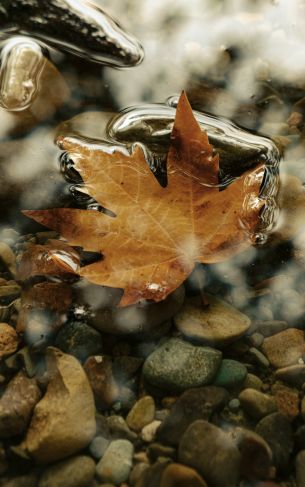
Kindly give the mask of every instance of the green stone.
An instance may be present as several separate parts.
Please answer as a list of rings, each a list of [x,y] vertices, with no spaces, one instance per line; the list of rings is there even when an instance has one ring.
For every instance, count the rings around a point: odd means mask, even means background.
[[[247,375],[247,370],[245,366],[241,363],[237,361],[228,359],[223,359],[220,367],[215,378],[213,384],[219,386],[224,387],[229,389],[241,385],[244,381]]]

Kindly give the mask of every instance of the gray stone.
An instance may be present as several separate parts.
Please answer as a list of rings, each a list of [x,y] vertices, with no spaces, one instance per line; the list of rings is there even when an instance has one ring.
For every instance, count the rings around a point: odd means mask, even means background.
[[[208,420],[214,412],[221,411],[224,406],[228,402],[229,396],[228,392],[222,388],[214,386],[209,386],[205,387],[189,389],[180,396],[171,409],[169,414],[161,424],[157,432],[157,438],[166,444],[174,445],[178,444],[182,436],[190,424],[197,420],[201,419]]]
[[[38,487],[87,487],[93,479],[95,474],[95,463],[93,459],[87,456],[81,455],[64,460],[45,469],[39,481]]]
[[[271,449],[273,454],[273,460],[274,464],[281,472],[285,472],[288,466],[290,457],[294,446],[293,432],[291,423],[287,417],[280,413],[273,413],[260,420],[256,427],[255,431],[267,442]]]
[[[180,462],[194,468],[198,471],[211,487],[235,487],[239,484],[240,468],[240,453],[234,441],[225,433],[219,428],[214,425],[203,420],[198,420],[190,425],[182,437],[179,445],[178,458]]]
[[[264,336],[260,333],[256,332],[249,336],[248,335],[247,341],[249,344],[250,345],[254,347],[260,347],[262,344],[264,340]]]
[[[260,391],[261,390],[263,385],[263,381],[257,376],[253,374],[249,373],[248,373],[244,382],[243,385],[244,388],[248,388],[255,389]]]
[[[137,439],[137,434],[132,431],[131,431],[123,417],[118,415],[112,415],[107,418],[107,426],[109,429],[110,434],[112,439],[126,439],[133,442]]]
[[[268,337],[283,331],[288,328],[288,323],[284,321],[272,320],[268,320],[266,321],[257,322],[256,324],[256,328],[264,337]]]
[[[109,446],[103,457],[96,466],[96,472],[99,478],[103,482],[112,482],[116,485],[125,482],[128,478],[132,465],[132,459],[134,451],[132,443],[127,440],[114,440]]]
[[[264,368],[268,368],[270,364],[268,359],[267,358],[261,351],[254,347],[251,347],[248,352],[250,358],[254,364],[260,367]]]
[[[180,311],[175,315],[174,320],[177,327],[186,337],[194,339],[197,341],[211,346],[222,347],[236,340],[245,334],[250,326],[250,319],[245,315],[240,312],[224,301],[211,295],[206,295],[209,305],[203,308],[201,298],[197,296],[186,300]]]
[[[110,443],[110,440],[101,436],[96,436],[93,440],[89,446],[89,450],[91,455],[96,459],[99,460],[104,454],[108,447]]]
[[[143,371],[145,380],[152,385],[171,392],[182,391],[189,388],[201,386],[211,383],[220,366],[222,353],[219,351],[208,347],[196,346],[191,344],[179,338],[170,338],[164,342],[153,352],[149,355],[144,364]]]
[[[260,419],[263,417],[276,411],[277,409],[276,401],[273,397],[256,390],[257,389],[245,389],[240,393],[239,398],[240,402],[243,409],[250,417],[256,419]]]
[[[305,450],[301,450],[297,455],[295,461],[296,479],[297,483],[297,487],[305,487]]]

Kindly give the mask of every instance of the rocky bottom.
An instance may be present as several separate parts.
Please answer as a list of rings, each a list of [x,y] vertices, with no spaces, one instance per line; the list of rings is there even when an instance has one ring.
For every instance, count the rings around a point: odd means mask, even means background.
[[[44,243],[52,235],[48,232],[22,237],[8,229],[0,245],[1,268],[0,285],[0,374],[1,387],[0,410],[0,461],[1,485],[9,487],[114,487],[238,487],[305,487],[305,401],[304,394],[305,372],[305,339],[301,318],[296,324],[274,317],[257,305],[261,297],[268,295],[267,286],[251,295],[256,304],[255,311],[247,312],[229,304],[221,288],[213,292],[213,284],[204,298],[186,285],[187,294],[180,288],[164,304],[132,307],[124,311],[115,310],[102,300],[98,308],[92,300],[97,287],[79,287],[79,283],[71,283],[72,297],[65,310],[60,308],[65,295],[55,301],[44,295],[38,281],[24,283],[16,280],[16,258],[31,244]]]

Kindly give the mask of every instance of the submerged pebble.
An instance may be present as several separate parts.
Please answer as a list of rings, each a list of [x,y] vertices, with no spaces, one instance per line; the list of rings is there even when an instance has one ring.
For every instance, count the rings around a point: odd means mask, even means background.
[[[132,466],[132,458],[134,450],[132,443],[127,440],[118,439],[111,442],[104,455],[97,465],[96,470],[97,475],[102,482],[113,482],[115,485],[119,485],[127,480]]]
[[[262,348],[264,353],[272,365],[276,368],[281,368],[296,364],[305,357],[305,346],[304,331],[294,328],[290,328],[265,339]]]
[[[89,456],[82,455],[78,456],[75,456],[55,464],[45,469],[41,477],[40,476],[38,487],[85,487],[91,484],[95,474],[95,462]]]
[[[146,381],[151,384],[162,389],[173,391],[182,391],[188,388],[193,387],[200,386],[211,383],[220,365],[222,355],[220,351],[208,347],[196,346],[178,338],[170,338],[162,343],[154,352],[149,355],[144,364],[143,369],[143,374]]]

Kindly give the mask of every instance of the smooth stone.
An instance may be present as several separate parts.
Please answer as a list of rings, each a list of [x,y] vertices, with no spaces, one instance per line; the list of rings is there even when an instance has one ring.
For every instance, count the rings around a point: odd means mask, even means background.
[[[90,356],[100,353],[102,349],[102,338],[100,333],[92,327],[81,321],[70,321],[61,328],[56,338],[55,345],[64,352],[73,355],[81,361],[85,361]]]
[[[247,368],[241,363],[237,361],[229,359],[223,359],[219,369],[213,382],[216,386],[225,387],[223,388],[231,389],[240,386],[244,381],[247,375]]]
[[[257,376],[253,374],[249,373],[248,373],[245,380],[243,384],[244,389],[248,388],[255,389],[259,391],[261,390],[263,385],[263,381]]]
[[[295,461],[295,465],[296,477],[297,487],[305,487],[305,450],[301,450],[297,455]]]
[[[277,409],[276,401],[273,397],[256,390],[257,389],[244,389],[239,395],[240,402],[243,409],[251,418],[256,419],[260,419],[276,411]]]
[[[276,378],[291,385],[301,388],[302,386],[305,382],[305,365],[301,364],[296,364],[298,365],[293,365],[286,367],[281,368],[276,370],[275,375]]]
[[[179,462],[191,467],[195,468],[211,487],[235,487],[238,485],[240,473],[240,453],[237,447],[230,437],[219,428],[214,425],[203,420],[197,420],[191,424],[181,438],[179,445],[178,456]]]
[[[304,421],[305,418],[305,395],[302,399],[301,404],[301,414]]]
[[[231,412],[236,413],[240,410],[241,405],[239,399],[235,398],[231,400],[230,400],[228,404],[228,407]]]
[[[271,320],[267,321],[257,322],[256,325],[257,330],[265,337],[268,337],[278,333],[287,329],[288,327],[288,323],[284,321],[274,320]]]
[[[143,367],[143,374],[146,381],[154,386],[173,392],[182,391],[189,388],[202,386],[211,383],[219,368],[222,355],[220,351],[208,347],[196,346],[189,343],[179,338],[170,338],[162,343],[158,348],[149,355],[146,360]]]
[[[160,487],[160,484],[163,472],[171,461],[172,460],[166,459],[159,461],[154,464],[143,471],[142,474],[135,484],[135,487]]]
[[[149,443],[155,440],[156,436],[156,433],[162,421],[154,420],[143,428],[141,432],[141,439],[145,442]]]
[[[137,438],[137,434],[132,431],[131,431],[123,417],[118,415],[112,415],[107,418],[107,426],[109,429],[110,434],[112,439],[126,439],[132,442],[136,440]]]
[[[134,487],[140,480],[143,475],[145,470],[149,468],[149,464],[144,462],[139,462],[133,467],[129,476],[129,482],[131,486],[132,487]]]
[[[247,337],[247,341],[251,347],[256,347],[256,348],[261,346],[264,340],[264,336],[260,333],[256,332],[251,335]]]
[[[79,293],[81,301],[90,306],[92,310],[92,315],[90,322],[95,328],[103,332],[118,335],[131,335],[144,338],[148,338],[156,332],[158,338],[168,331],[168,324],[172,318],[182,306],[185,296],[184,286],[180,286],[163,301],[156,303],[141,303],[134,305],[121,308],[117,306],[121,298],[122,292],[105,287],[88,284],[82,284]]]
[[[174,323],[182,334],[189,338],[210,346],[221,347],[225,346],[243,336],[250,326],[250,319],[245,315],[234,308],[226,302],[207,293],[206,297],[210,305],[203,308],[201,298],[197,296],[186,300],[182,308],[174,317]]]
[[[140,432],[145,426],[153,421],[155,416],[155,404],[154,399],[150,396],[144,396],[137,401],[127,415],[126,422],[130,429],[136,432]]]
[[[47,373],[50,378],[45,395],[36,405],[26,437],[20,446],[39,463],[50,463],[70,456],[88,446],[96,432],[95,407],[93,394],[86,375],[79,361],[71,355],[65,354],[53,347],[49,347],[46,354],[47,362]]]
[[[21,370],[8,384],[0,400],[0,438],[9,438],[18,435],[23,434],[26,430],[30,421],[33,411],[41,396],[40,390],[35,379],[29,379]]]
[[[45,469],[38,483],[38,487],[87,487],[93,480],[95,473],[95,463],[93,459],[84,455],[73,457],[55,464]]]
[[[84,369],[87,375],[90,384],[93,391],[97,408],[102,410],[110,408],[115,401],[119,400],[120,396],[120,389],[113,375],[113,365],[111,357],[104,355],[96,355],[88,357],[84,365]]]
[[[174,463],[167,466],[163,473],[161,477],[160,487],[181,487],[185,486],[190,487],[207,487],[206,483],[198,473],[193,469],[181,464]]]
[[[270,474],[270,470],[272,466],[272,452],[266,441],[258,434],[248,429],[237,427],[229,432],[230,435],[235,442],[239,449],[241,457],[241,464],[240,462],[242,476],[251,479],[256,479],[256,480],[268,478]]]
[[[305,348],[304,331],[294,328],[290,328],[288,329],[269,337],[265,339],[262,348],[263,351],[272,365],[276,368],[281,368],[296,364],[301,360],[302,360],[305,354]]]
[[[284,414],[292,420],[299,415],[299,407],[300,403],[299,396],[299,391],[295,389],[292,389],[284,385],[275,383],[277,384],[272,385],[271,390],[277,405],[278,411]]]
[[[254,347],[251,347],[248,352],[249,356],[251,359],[255,364],[256,365],[263,368],[268,368],[270,365],[269,361],[266,357],[261,351]]]
[[[256,426],[255,431],[267,442],[271,449],[273,454],[273,461],[276,468],[283,472],[285,472],[289,464],[290,456],[293,450],[294,444],[293,432],[290,420],[284,415],[280,413],[273,413],[260,420]]]
[[[152,464],[153,463],[158,460],[159,457],[168,458],[175,458],[176,454],[176,449],[173,447],[164,445],[160,443],[152,443],[148,446],[147,451],[147,455]]]
[[[102,482],[112,482],[116,485],[127,481],[132,465],[132,459],[134,451],[132,443],[127,440],[122,440],[118,439],[111,442],[104,455],[97,465],[96,470],[97,475]]]
[[[162,442],[166,444],[174,445],[178,444],[182,436],[190,424],[199,419],[209,420],[211,416],[214,412],[221,411],[228,401],[229,395],[227,391],[221,387],[211,386],[205,386],[207,387],[189,389],[180,396],[172,407],[168,415],[160,426],[157,432],[157,438]]]
[[[92,441],[90,444],[89,449],[90,453],[94,458],[98,460],[101,459],[104,454],[110,443],[110,440],[101,436],[96,436]]]
[[[6,356],[12,354],[17,350],[19,342],[18,336],[14,328],[8,324],[6,323],[0,323],[0,359],[1,359]]]

